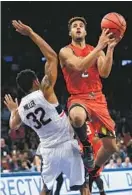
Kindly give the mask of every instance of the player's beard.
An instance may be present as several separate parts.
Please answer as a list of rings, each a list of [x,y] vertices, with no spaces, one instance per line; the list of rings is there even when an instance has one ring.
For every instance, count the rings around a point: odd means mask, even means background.
[[[77,37],[73,39],[75,40],[74,41],[78,43],[79,43],[83,41],[83,37]]]

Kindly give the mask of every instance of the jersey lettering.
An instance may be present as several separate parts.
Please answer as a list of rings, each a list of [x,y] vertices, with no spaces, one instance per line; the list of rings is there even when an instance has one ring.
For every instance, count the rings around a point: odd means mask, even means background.
[[[82,72],[82,78],[87,78],[89,76],[87,71],[86,70],[83,74]]]

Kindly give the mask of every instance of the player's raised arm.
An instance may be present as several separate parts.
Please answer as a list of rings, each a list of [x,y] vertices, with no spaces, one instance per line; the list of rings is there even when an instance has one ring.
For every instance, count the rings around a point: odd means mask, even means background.
[[[46,70],[47,77],[48,75],[49,82],[53,87],[56,81],[57,75],[57,63],[58,65],[57,55],[53,49],[48,45],[44,39],[43,39],[28,26],[24,24],[20,21],[13,20],[12,23],[12,24],[16,30],[18,32],[23,35],[28,36],[29,36],[34,43],[38,46],[45,57],[47,61],[48,65],[47,69],[49,70],[47,72]]]
[[[121,39],[121,36],[120,38],[116,39],[118,38],[113,38],[112,41],[109,41],[106,53],[106,56],[103,51],[101,53],[100,51],[100,56],[98,57],[97,64],[99,73],[102,78],[107,78],[109,75],[111,71],[113,62],[113,56],[115,47],[117,44]]]

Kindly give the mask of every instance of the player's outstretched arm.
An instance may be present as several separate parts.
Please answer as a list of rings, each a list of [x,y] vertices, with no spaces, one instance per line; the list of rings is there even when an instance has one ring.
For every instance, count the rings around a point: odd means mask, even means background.
[[[28,26],[24,24],[20,21],[13,20],[12,23],[12,24],[16,30],[18,32],[23,35],[28,36],[29,36],[34,43],[38,46],[45,57],[47,61],[47,65],[45,69],[47,76],[48,80],[49,78],[49,82],[53,87],[56,81],[57,75],[57,63],[58,65],[57,55],[55,51],[51,48],[49,44],[36,33]]]
[[[7,107],[10,112],[11,112],[9,124],[11,129],[16,130],[20,127],[21,123],[21,120],[19,115],[18,112],[17,107],[18,109],[18,104],[17,99],[14,101],[11,96],[10,94],[6,94],[4,98],[4,103]]]

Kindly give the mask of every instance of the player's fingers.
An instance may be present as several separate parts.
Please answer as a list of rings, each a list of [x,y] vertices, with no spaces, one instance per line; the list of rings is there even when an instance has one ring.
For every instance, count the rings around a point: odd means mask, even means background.
[[[26,25],[19,20],[19,23],[23,29],[24,28],[28,27],[30,26]]]
[[[116,41],[116,39],[115,38],[111,38],[110,40],[109,38],[109,43],[117,42]]]
[[[13,22],[12,25],[13,25],[15,29],[20,29],[20,27],[18,23],[17,22]]]
[[[18,100],[19,99],[15,98],[15,101],[18,107]]]
[[[13,26],[18,26],[19,23],[15,20],[12,21]]]
[[[105,27],[102,31],[102,35],[104,35],[106,30]]]
[[[8,106],[8,102],[5,100],[4,99],[4,103],[7,107]]]
[[[4,97],[7,103],[10,101],[10,100],[7,94],[4,96]]]
[[[109,33],[109,29],[105,29],[105,34],[108,34]]]
[[[15,24],[17,21],[16,20],[12,20],[12,24]]]
[[[108,35],[107,33],[107,37],[110,38],[113,34],[111,31]]]
[[[14,28],[17,28],[17,24],[14,20],[12,23],[12,24]]]
[[[21,30],[17,29],[15,30],[20,33],[21,33]]]
[[[121,39],[124,37],[122,36],[121,36],[115,40],[118,42],[122,40]]]
[[[19,20],[18,21],[20,24],[24,24]]]
[[[8,96],[10,100],[10,101],[14,101],[13,100],[10,94],[8,94]]]
[[[12,23],[15,28],[21,30],[22,30],[22,25],[17,22],[18,21],[13,21]]]
[[[4,100],[4,104],[8,107],[8,103]]]
[[[25,27],[26,25],[19,20],[18,21],[21,26],[21,27]]]
[[[21,27],[22,28],[26,27],[25,26],[20,20],[18,20],[19,24]]]

